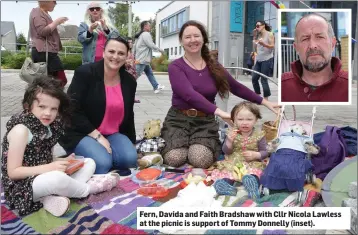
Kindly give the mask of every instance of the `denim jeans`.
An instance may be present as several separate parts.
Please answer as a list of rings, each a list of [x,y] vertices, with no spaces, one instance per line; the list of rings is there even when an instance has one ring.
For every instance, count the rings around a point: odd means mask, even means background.
[[[75,148],[74,153],[78,155],[93,159],[96,163],[96,167],[95,174],[104,174],[109,172],[112,168],[117,169],[115,170],[136,167],[137,163],[137,154],[136,149],[128,137],[120,133],[116,133],[105,137],[109,142],[112,150],[112,154],[109,154],[105,148],[98,142],[94,139],[88,136],[84,137]]]
[[[264,95],[262,96],[267,97],[269,97],[271,94],[268,82],[268,79],[260,76],[259,74],[255,73],[252,73],[252,82],[254,90],[256,94],[261,94],[259,82],[260,77],[261,77],[261,82],[263,90]],[[272,59],[268,59],[270,60],[262,61],[257,61],[255,65],[253,70],[254,70],[263,74],[269,76],[270,74]]]
[[[138,77],[144,72],[146,75],[153,88],[153,90],[156,90],[158,86],[158,84],[154,76],[151,66],[148,64],[136,64],[136,72]]]

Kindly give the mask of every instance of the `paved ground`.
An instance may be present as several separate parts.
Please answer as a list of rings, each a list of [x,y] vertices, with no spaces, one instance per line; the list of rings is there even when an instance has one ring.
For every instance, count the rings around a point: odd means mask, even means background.
[[[171,97],[172,93],[169,80],[167,75],[156,75],[158,82],[166,86],[165,91],[155,95],[147,78],[143,75],[138,79],[137,96],[142,102],[135,105],[135,123],[138,137],[143,133],[143,126],[146,121],[150,119],[158,118],[163,121],[167,112],[171,105]],[[26,85],[18,76],[17,71],[2,71],[1,76],[1,139],[5,132],[5,125],[10,116],[21,110],[21,103]],[[352,105],[344,106],[318,106],[316,117],[314,124],[314,132],[323,131],[326,125],[336,125],[341,127],[349,125],[356,128],[357,124],[356,120],[357,114],[357,86],[355,82],[352,89],[353,101]],[[296,106],[297,114],[297,120],[304,121],[310,121],[312,109],[312,106]],[[263,120],[257,125],[261,125],[262,121],[271,120],[275,120],[275,115],[263,106],[262,108]],[[230,96],[228,104],[228,111],[237,103],[240,102],[241,99],[234,96]],[[237,79],[247,86],[252,88],[250,77],[242,75]],[[269,83],[273,94],[270,100],[277,100],[277,87],[273,83]],[[287,118],[292,118],[292,110],[291,106],[286,106],[287,114]],[[73,75],[73,71],[67,71],[66,73],[70,83]]]

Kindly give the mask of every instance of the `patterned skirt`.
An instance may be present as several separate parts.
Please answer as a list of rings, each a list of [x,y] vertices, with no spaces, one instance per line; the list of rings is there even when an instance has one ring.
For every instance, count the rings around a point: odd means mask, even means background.
[[[215,119],[215,115],[209,115],[205,117],[189,117],[180,112],[177,108],[171,107],[168,112],[163,124],[163,127],[161,131],[161,136],[165,141],[166,144],[164,148],[161,153],[163,156],[172,149],[185,147],[186,148],[194,144],[200,144],[208,147],[213,153],[215,159],[221,154],[221,142],[220,144],[218,129],[219,131],[219,126]]]

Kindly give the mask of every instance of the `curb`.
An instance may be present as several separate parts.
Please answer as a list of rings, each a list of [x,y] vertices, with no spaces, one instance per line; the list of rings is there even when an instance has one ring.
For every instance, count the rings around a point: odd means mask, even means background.
[[[19,73],[20,71],[20,69],[1,69],[1,73]],[[153,74],[156,75],[168,75],[168,72],[157,72],[153,71]],[[74,73],[74,70],[65,70],[65,73]]]

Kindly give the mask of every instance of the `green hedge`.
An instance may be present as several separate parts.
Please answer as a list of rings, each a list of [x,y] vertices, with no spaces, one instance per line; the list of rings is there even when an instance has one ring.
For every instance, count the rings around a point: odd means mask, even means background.
[[[24,53],[18,53],[2,52],[1,55],[1,63],[2,67],[10,69],[21,69],[26,57],[26,54]]]
[[[168,71],[168,67],[169,63],[168,58],[166,55],[162,55],[158,58],[153,58],[151,64],[153,70],[159,72],[166,72]]]
[[[68,55],[65,57],[64,55],[60,55],[61,60],[64,66],[64,69],[67,70],[74,70],[80,66],[81,64],[82,66],[82,56],[78,54],[76,55],[71,54],[73,55]]]
[[[3,68],[10,69],[21,69],[26,57],[26,53],[18,53],[2,52],[1,55],[1,65]],[[82,58],[80,54],[75,55],[71,54],[73,55],[68,55],[65,57],[64,55],[60,55],[60,58],[64,66],[65,71],[66,70],[74,70],[82,64]]]

